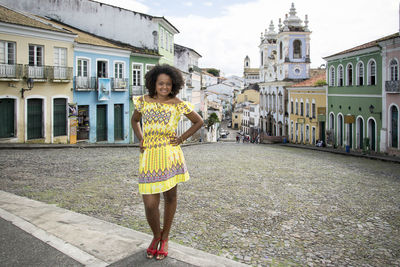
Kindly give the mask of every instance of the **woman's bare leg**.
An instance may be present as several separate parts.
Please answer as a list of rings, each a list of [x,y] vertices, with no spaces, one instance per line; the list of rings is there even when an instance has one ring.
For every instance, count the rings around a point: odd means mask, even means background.
[[[168,238],[171,227],[176,209],[177,205],[177,186],[175,186],[175,187],[163,193],[164,197],[164,215],[163,230],[161,240],[167,240]],[[164,251],[168,252],[168,242],[165,243]],[[157,259],[163,259],[164,257],[163,255],[159,255],[158,254]]]
[[[151,195],[143,195],[143,200],[145,208],[145,212],[148,223],[153,233],[153,240],[161,238],[160,219],[159,205],[160,201],[160,194],[153,194]],[[158,243],[156,243],[152,249],[156,249],[158,245]],[[148,255],[149,258],[152,258],[152,255]]]

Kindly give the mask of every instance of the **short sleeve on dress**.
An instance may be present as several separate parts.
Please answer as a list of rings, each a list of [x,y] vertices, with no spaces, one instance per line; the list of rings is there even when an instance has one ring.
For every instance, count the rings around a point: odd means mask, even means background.
[[[190,113],[194,110],[194,106],[193,104],[189,102],[184,101],[178,104],[178,109],[180,113],[185,114],[185,115]]]
[[[135,109],[140,113],[142,113],[143,109],[144,102],[143,101],[144,96],[135,96],[131,99],[133,99],[133,102],[135,106]]]

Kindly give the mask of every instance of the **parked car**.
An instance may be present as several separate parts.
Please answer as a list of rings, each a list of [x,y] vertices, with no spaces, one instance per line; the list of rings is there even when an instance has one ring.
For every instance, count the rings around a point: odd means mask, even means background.
[[[233,127],[232,126],[232,123],[230,121],[227,126],[229,128]]]

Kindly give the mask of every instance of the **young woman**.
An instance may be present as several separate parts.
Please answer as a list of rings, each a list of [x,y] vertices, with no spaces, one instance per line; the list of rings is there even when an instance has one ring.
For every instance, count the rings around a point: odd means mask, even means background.
[[[139,191],[143,197],[147,221],[153,233],[153,239],[147,251],[147,258],[164,259],[168,254],[168,238],[177,205],[177,183],[188,181],[189,177],[182,150],[179,145],[201,128],[203,121],[199,115],[194,111],[191,103],[185,102],[176,97],[184,83],[181,71],[169,65],[157,65],[146,74],[146,86],[150,94],[133,98],[135,109],[131,122],[135,135],[140,141]],[[182,113],[192,122],[192,126],[180,136],[176,136],[176,130]],[[159,206],[161,192],[164,197],[164,215],[163,228],[161,230]],[[142,118],[142,128],[139,122]]]

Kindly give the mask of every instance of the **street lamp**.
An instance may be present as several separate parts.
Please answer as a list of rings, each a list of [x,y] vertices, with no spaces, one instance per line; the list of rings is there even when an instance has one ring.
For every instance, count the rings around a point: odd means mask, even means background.
[[[24,98],[24,92],[27,91],[31,90],[34,86],[34,82],[33,78],[28,78],[27,81],[27,85],[28,89],[26,89],[22,88],[20,92],[21,92],[21,97]]]
[[[380,119],[382,119],[382,112],[374,112],[374,108],[375,108],[372,104],[369,106],[369,110],[371,114],[379,114],[380,115]]]

